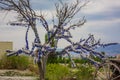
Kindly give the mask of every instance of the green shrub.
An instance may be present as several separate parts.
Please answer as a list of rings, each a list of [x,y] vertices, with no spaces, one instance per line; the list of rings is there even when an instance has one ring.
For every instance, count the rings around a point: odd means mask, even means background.
[[[30,61],[28,57],[26,56],[20,55],[22,56],[14,56],[8,57],[5,55],[3,55],[1,60],[0,63],[0,68],[3,69],[16,69],[23,70],[28,68],[30,63]]]
[[[94,69],[92,65],[80,65],[77,72],[75,74],[77,78],[77,80],[93,80],[93,76],[95,76],[93,74],[95,70]]]
[[[58,58],[58,63],[70,63],[70,59],[68,58],[60,58],[62,57]]]
[[[48,56],[47,64],[48,62],[48,64],[51,63],[58,63],[58,58],[55,52],[51,52]]]
[[[46,80],[62,80],[69,75],[69,69],[66,67],[62,65],[58,64],[48,64],[46,70],[47,68],[46,76]]]

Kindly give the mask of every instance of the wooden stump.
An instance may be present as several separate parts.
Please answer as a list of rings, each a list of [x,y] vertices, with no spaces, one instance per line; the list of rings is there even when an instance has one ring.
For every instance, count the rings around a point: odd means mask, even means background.
[[[120,59],[113,59],[115,60],[110,60],[111,62],[117,66],[118,66],[119,69],[117,70],[115,70],[114,74],[111,76],[115,78],[115,77],[119,77],[118,78],[114,80],[120,80],[120,77],[117,76],[120,76]],[[111,66],[110,68],[113,70],[115,69]]]

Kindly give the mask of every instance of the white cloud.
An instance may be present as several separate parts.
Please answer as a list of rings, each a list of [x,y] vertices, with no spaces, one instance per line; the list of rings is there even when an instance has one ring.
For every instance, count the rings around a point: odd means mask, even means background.
[[[120,32],[119,29],[120,31],[119,22],[120,24],[120,19],[115,19],[111,20],[105,20],[93,21],[89,21],[84,25],[80,28],[78,28],[74,30],[71,31],[73,35],[73,40],[76,41],[77,41],[81,38],[87,38],[88,36],[88,34],[93,34],[97,40],[100,39],[101,39],[102,42],[107,42],[105,43],[110,42],[120,42],[120,35],[119,37]]]
[[[91,0],[87,5],[87,7],[86,5],[82,11],[83,13],[88,14],[96,14],[102,12],[108,11],[113,9],[117,7],[120,7],[120,1],[118,0]]]
[[[56,15],[56,11],[54,10],[43,10],[41,11],[37,10],[35,11],[37,15],[41,15],[41,13],[42,13],[46,20],[52,20],[53,16],[55,17]]]
[[[18,14],[14,11],[8,11],[10,12],[6,11],[0,11],[0,18],[1,16],[0,21],[0,28],[1,26],[1,25],[5,25],[10,22],[12,21],[16,21],[17,15]]]
[[[116,24],[120,23],[120,19],[118,18],[115,19],[103,20],[90,21],[89,20],[86,24],[90,26],[96,27],[98,27],[94,25],[97,25],[103,27],[101,28],[110,27],[110,25],[115,24]]]
[[[25,47],[26,42],[25,44],[25,39],[26,29],[28,28],[22,27],[10,27],[10,26],[6,28],[0,28],[0,34],[1,32],[0,37],[0,41],[12,41],[14,46],[13,45],[14,49],[19,49],[23,47]],[[31,28],[30,29],[28,33],[28,38],[30,48],[32,44],[32,43],[34,40],[35,35],[34,34]],[[45,32],[46,31],[42,29],[44,28],[40,27],[39,26],[38,31],[42,44],[44,41],[44,39],[45,35],[44,37]]]
[[[100,38],[105,42],[120,42],[119,39],[120,41],[119,33],[120,35],[119,29],[120,31],[119,22],[120,24],[120,19],[114,19],[112,20],[106,20],[92,21],[87,22],[83,27],[85,27],[79,32],[84,32],[82,34],[84,35],[86,33],[90,34],[90,33],[95,35],[98,39]]]

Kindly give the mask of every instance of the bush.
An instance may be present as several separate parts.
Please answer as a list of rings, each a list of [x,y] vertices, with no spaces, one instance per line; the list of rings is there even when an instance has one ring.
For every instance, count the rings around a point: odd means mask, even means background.
[[[62,80],[69,75],[69,69],[66,67],[62,65],[58,64],[48,64],[46,70],[47,68],[46,76],[46,80]]]
[[[15,69],[24,70],[28,68],[30,63],[29,57],[27,56],[22,56],[24,55],[18,56],[14,56],[8,57],[5,55],[3,55],[1,60],[0,63],[0,69]]]
[[[92,65],[80,65],[77,72],[75,74],[77,78],[77,80],[93,80],[93,76],[95,76],[93,74],[95,70]]]
[[[48,56],[47,64],[48,62],[48,64],[51,63],[58,63],[58,58],[56,53],[55,52],[51,52]]]

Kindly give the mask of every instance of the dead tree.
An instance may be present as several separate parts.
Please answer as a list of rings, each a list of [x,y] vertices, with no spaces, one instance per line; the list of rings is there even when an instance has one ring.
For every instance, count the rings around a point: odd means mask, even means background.
[[[78,53],[85,52],[91,52],[101,57],[103,57],[103,55],[99,53],[94,51],[94,48],[98,45],[100,46],[99,40],[98,42],[95,42],[93,35],[90,35],[88,39],[84,39],[79,41],[80,42],[74,42],[71,40],[72,36],[71,32],[70,31],[71,29],[75,29],[77,27],[81,27],[86,21],[84,17],[80,18],[77,22],[73,22],[73,20],[75,16],[81,9],[83,7],[88,3],[86,2],[82,4],[81,3],[79,0],[77,0],[74,2],[70,4],[71,3],[64,3],[61,1],[55,4],[56,10],[56,17],[55,15],[57,21],[55,22],[54,18],[53,21],[53,28],[51,29],[49,29],[49,25],[48,23],[42,14],[41,15],[37,15],[35,11],[32,9],[31,5],[30,0],[0,0],[0,10],[13,11],[17,12],[18,16],[17,21],[19,22],[15,23],[10,23],[10,25],[18,25],[27,27],[27,30],[25,35],[26,47],[24,48],[22,48],[16,51],[7,50],[8,54],[9,52],[8,56],[14,55],[18,55],[22,53],[24,53],[33,57],[34,57],[35,61],[38,65],[40,76],[40,80],[45,80],[46,64],[48,57],[48,55],[52,53],[54,51],[56,51],[58,43],[60,39],[64,39],[70,43],[70,45],[64,48],[61,52],[61,54],[68,54],[69,57],[73,65],[74,68],[75,66],[75,65],[69,53],[71,51]],[[45,43],[41,43],[41,39],[39,36],[40,32],[37,31],[36,22],[37,20],[40,21],[43,27],[46,30],[48,39]],[[29,49],[28,43],[28,34],[29,28],[32,28],[33,32],[34,32],[35,38],[32,45],[32,49]],[[55,44],[54,46],[51,46],[51,42],[53,41],[54,38]]]

